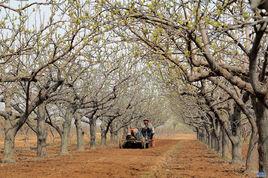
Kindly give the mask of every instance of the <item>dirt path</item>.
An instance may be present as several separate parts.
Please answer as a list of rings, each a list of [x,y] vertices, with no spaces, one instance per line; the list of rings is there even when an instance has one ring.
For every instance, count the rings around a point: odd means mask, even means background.
[[[235,178],[248,177],[245,175],[243,175],[240,165],[233,165],[223,160],[217,156],[214,152],[207,149],[206,145],[203,144],[196,140],[179,140],[175,147],[168,154],[165,159],[159,167],[155,170],[151,177],[164,178],[171,178],[176,177],[191,178],[195,177],[208,178]]]
[[[99,177],[103,178],[108,177],[164,177],[227,177],[243,177],[238,167],[234,167],[218,158],[213,152],[208,151],[204,145],[195,140],[187,138],[179,138],[179,140],[173,140],[163,139],[157,140],[157,146],[154,148],[144,150],[138,149],[130,149],[106,148],[100,148],[93,150],[88,149],[83,152],[73,152],[69,155],[65,156],[55,156],[56,147],[50,148],[51,157],[41,160],[37,160],[33,157],[35,152],[25,150],[19,152],[20,160],[14,164],[0,164],[0,178],[16,177],[90,177]]]

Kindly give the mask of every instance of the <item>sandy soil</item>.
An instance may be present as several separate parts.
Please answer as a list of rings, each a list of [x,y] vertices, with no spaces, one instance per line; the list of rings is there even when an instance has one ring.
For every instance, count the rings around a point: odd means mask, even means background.
[[[82,152],[76,152],[73,145],[70,155],[63,156],[57,155],[58,147],[54,146],[48,147],[49,157],[42,159],[35,159],[35,150],[23,149],[23,146],[17,150],[17,163],[9,164],[0,164],[0,177],[6,178],[13,177],[87,177],[92,178],[99,177],[103,178],[108,177],[162,177],[202,177],[206,178],[213,177],[217,178],[220,177],[247,177],[241,171],[241,167],[238,165],[232,165],[222,160],[213,152],[208,150],[205,145],[195,140],[193,135],[178,135],[172,139],[163,139],[163,138],[156,140],[156,147],[144,150],[140,149],[119,149],[115,147],[98,148],[93,150],[88,148]],[[0,159],[2,155],[0,154]]]
[[[168,178],[175,177],[191,178],[195,177],[210,178],[233,178],[250,177],[244,174],[241,165],[233,165],[226,161],[220,158],[212,151],[207,149],[207,146],[203,144],[196,140],[189,140],[183,139],[185,140],[179,140],[174,148],[168,153],[160,166],[156,169],[151,177],[164,177]]]

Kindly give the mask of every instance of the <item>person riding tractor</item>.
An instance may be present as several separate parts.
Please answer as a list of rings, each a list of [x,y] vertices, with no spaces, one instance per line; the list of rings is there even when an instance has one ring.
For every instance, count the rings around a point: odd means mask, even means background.
[[[119,143],[119,147],[122,148],[145,148],[154,147],[154,141],[153,137],[155,132],[154,133],[154,128],[153,126],[148,119],[144,119],[143,122],[143,124],[139,127],[135,128],[131,127],[129,128],[126,136],[125,139],[120,140]]]
[[[153,137],[155,133],[153,125],[151,124],[149,119],[144,119],[143,122],[141,129],[141,132],[144,138],[145,137],[147,136],[151,141],[151,146],[154,147],[154,141]]]
[[[144,137],[148,136],[150,139],[153,139],[154,133],[154,128],[153,126],[148,119],[144,119],[143,122],[141,129],[141,132]]]

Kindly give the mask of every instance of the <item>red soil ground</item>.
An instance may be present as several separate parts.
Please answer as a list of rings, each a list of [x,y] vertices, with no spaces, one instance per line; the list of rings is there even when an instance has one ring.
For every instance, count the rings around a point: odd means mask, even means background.
[[[108,177],[147,177],[176,177],[181,178],[187,177],[222,178],[227,177],[229,178],[248,177],[241,172],[241,165],[232,165],[221,159],[213,152],[208,150],[206,146],[194,139],[194,135],[179,135],[174,139],[163,139],[163,138],[156,140],[156,147],[144,150],[140,149],[119,149],[116,147],[97,148],[93,150],[88,148],[82,152],[76,152],[73,145],[70,155],[62,156],[57,155],[58,147],[54,146],[48,146],[49,157],[42,159],[35,159],[35,151],[20,146],[17,150],[17,162],[12,164],[0,164],[0,177],[6,178],[13,177],[80,177],[94,178],[97,177],[103,178]],[[0,159],[2,156],[1,152]]]

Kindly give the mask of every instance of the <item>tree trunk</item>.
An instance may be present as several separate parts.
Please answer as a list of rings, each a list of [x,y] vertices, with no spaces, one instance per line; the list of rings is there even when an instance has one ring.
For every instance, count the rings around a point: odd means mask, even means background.
[[[214,134],[212,132],[211,135],[211,147],[209,147],[213,150],[215,150],[215,144],[216,142],[215,141],[216,139]]]
[[[46,116],[45,105],[43,104],[38,107],[39,115],[37,118],[37,156],[40,157],[45,157],[47,155],[46,148],[47,130],[46,132],[45,123]]]
[[[196,126],[196,136],[197,140],[201,141],[200,135],[200,131]]]
[[[206,134],[204,129],[202,129],[201,133],[200,131],[201,137],[201,141],[204,143],[206,143],[206,139],[205,134]]]
[[[218,136],[219,136],[217,140],[217,151],[220,156],[222,153],[222,148],[223,150],[222,143],[222,133],[223,135],[222,131],[220,131]]]
[[[103,124],[101,124],[101,145],[104,146],[106,145],[107,135],[106,126]]]
[[[213,150],[217,152],[218,152],[219,148],[218,142],[218,138],[214,135],[213,138]]]
[[[230,116],[229,121],[230,119],[231,129],[231,134],[230,138],[232,146],[232,162],[235,163],[241,163],[242,161],[242,142],[241,125],[241,113],[242,111],[240,106],[236,103],[235,103],[233,112]]]
[[[12,122],[11,124],[10,120],[5,120],[5,127],[4,132],[5,130],[4,148],[4,158],[2,160],[3,163],[8,163],[15,162],[14,154],[15,140],[16,131],[13,127],[12,129]]]
[[[117,144],[118,140],[118,133],[119,132],[115,131],[111,133],[111,143],[113,144]]]
[[[61,139],[61,146],[60,153],[64,155],[64,154],[68,154],[68,145],[71,127],[72,116],[73,114],[69,111],[67,111],[65,120],[63,124],[63,129]]]
[[[218,153],[219,153],[220,147],[219,141],[220,139],[215,136],[214,137],[214,150]]]
[[[112,144],[116,144],[117,142],[117,133],[114,129],[114,124],[113,122],[110,126],[110,143]]]
[[[229,156],[228,147],[229,143],[229,139],[224,129],[222,127],[222,133],[221,137],[222,135],[222,141],[221,139],[222,143],[222,155],[221,153],[222,158],[227,159]]]
[[[96,146],[96,120],[94,117],[89,119],[90,129],[90,146],[91,148],[95,148]]]
[[[238,138],[234,138],[232,142],[232,162],[235,163],[241,163],[242,161],[242,141],[241,139],[237,137]]]
[[[12,114],[8,116],[11,118],[5,118],[5,122],[4,131],[5,135],[4,142],[4,156],[2,160],[3,163],[8,163],[15,162],[14,152],[15,146],[15,138],[17,131],[18,130],[14,127],[14,123],[11,122],[15,120],[16,120],[15,116]],[[12,90],[8,90],[8,91],[5,96],[5,111],[8,113],[12,113],[11,104],[11,94],[8,92]]]
[[[208,145],[209,145],[209,135],[207,130],[205,128],[205,144]]]
[[[250,138],[250,140],[247,154],[246,163],[246,171],[251,173],[252,171],[252,173],[257,171],[256,163],[257,162],[254,162],[258,160],[253,159],[258,157],[258,148],[257,150],[258,146],[258,133],[252,131]]]
[[[77,150],[80,151],[84,151],[84,139],[83,141],[84,137],[83,139],[84,134],[82,128],[81,117],[80,115],[76,115],[75,118],[76,133],[77,137]]]
[[[257,101],[256,103],[255,110],[257,127],[258,127],[259,138],[258,143],[259,162],[259,172],[265,172],[267,176],[268,172],[268,110],[265,106],[261,101]]]
[[[206,143],[205,141],[206,145],[209,145],[209,135],[206,131]]]
[[[107,134],[104,132],[102,132],[101,135],[101,145],[104,146],[106,145],[107,138]]]
[[[211,133],[208,133],[208,145],[210,149],[212,146],[212,138]]]

